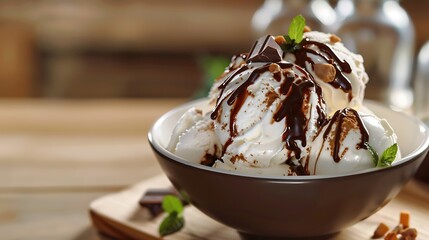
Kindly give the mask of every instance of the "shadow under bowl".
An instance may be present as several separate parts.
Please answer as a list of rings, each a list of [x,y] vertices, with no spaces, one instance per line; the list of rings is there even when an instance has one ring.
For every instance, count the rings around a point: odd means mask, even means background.
[[[386,118],[398,136],[398,142],[403,157],[390,167],[379,169],[371,169],[350,174],[331,176],[293,176],[277,177],[257,176],[217,169],[193,163],[179,157],[167,151],[165,147],[168,143],[172,131],[177,121],[184,112],[191,107],[196,107],[207,111],[207,99],[202,99],[182,105],[163,115],[154,125],[148,135],[150,144],[163,170],[174,186],[181,192],[185,193],[193,205],[210,217],[222,223],[239,231],[242,238],[249,239],[287,238],[321,239],[338,232],[372,215],[397,195],[406,182],[412,178],[427,153],[429,144],[429,133],[424,124],[415,118],[402,113],[396,112],[375,102],[368,101],[364,104],[381,118]]]

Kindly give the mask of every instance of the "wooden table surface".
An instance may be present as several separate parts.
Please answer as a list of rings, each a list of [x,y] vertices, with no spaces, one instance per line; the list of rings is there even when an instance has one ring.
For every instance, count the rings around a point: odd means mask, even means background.
[[[88,208],[91,201],[108,193],[119,191],[132,184],[159,174],[161,171],[147,142],[147,133],[153,122],[161,115],[173,107],[184,102],[184,98],[161,100],[0,100],[0,239],[56,239],[84,240],[99,239],[96,232],[91,226],[88,214]]]
[[[147,132],[156,119],[171,108],[186,101],[182,99],[174,99],[158,100],[149,100],[0,100],[0,239],[10,240],[33,239],[97,240],[99,236],[91,225],[88,214],[89,203],[106,194],[119,191],[131,185],[159,174],[161,170],[158,165],[147,141]]]

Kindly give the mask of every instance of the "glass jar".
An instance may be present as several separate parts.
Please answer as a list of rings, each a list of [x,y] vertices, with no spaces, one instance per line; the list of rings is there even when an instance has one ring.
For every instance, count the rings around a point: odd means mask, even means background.
[[[295,16],[301,14],[306,18],[306,24],[314,30],[321,31],[329,31],[329,27],[336,21],[336,17],[335,12],[327,0],[265,0],[263,4],[255,13],[252,20],[252,27],[254,32],[257,37],[267,34],[276,35],[283,35],[287,33],[290,22]]]
[[[420,51],[417,60],[417,69],[416,76],[414,84],[414,93],[415,97],[414,108],[414,114],[422,120],[429,127],[429,67],[429,42],[427,42]],[[416,178],[425,182],[429,183],[429,156],[426,157],[416,174]]]
[[[351,51],[356,52],[362,55],[364,59],[364,64],[370,80],[367,85],[365,97],[383,102],[394,108],[401,110],[408,110],[412,107],[413,95],[410,82],[411,78],[415,36],[413,25],[407,13],[399,4],[399,0],[339,0],[336,9],[339,22],[333,27],[337,35],[341,37],[344,43]]]

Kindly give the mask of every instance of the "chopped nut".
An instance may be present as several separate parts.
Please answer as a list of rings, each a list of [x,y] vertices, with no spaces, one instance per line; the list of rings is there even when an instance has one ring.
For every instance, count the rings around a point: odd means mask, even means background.
[[[335,67],[331,64],[326,63],[322,64],[315,64],[314,66],[314,70],[316,74],[319,78],[325,82],[331,82],[335,79],[336,71]]]
[[[374,239],[383,237],[387,232],[388,232],[389,228],[386,224],[382,223],[380,223],[377,228],[374,232],[373,236],[371,237]]]
[[[308,26],[307,25],[305,26],[303,31],[305,32],[303,33],[308,32],[312,31],[312,29]]]
[[[417,237],[417,230],[414,228],[409,228],[409,223],[410,215],[408,212],[402,211],[400,214],[400,220],[398,225],[389,232],[386,235],[388,228],[384,223],[380,223],[376,230],[375,230],[372,238],[377,238],[381,237],[385,234],[384,240],[415,240]]]
[[[331,34],[330,39],[331,42],[334,43],[340,42],[343,40],[341,38],[334,34]]]
[[[417,237],[417,230],[414,228],[408,228],[406,229],[400,233],[403,239],[406,240],[415,240]]]
[[[384,238],[384,240],[398,240],[397,235],[395,233],[391,232],[387,234]]]
[[[404,211],[400,213],[400,224],[402,224],[405,229],[409,227],[410,226],[409,223],[410,216],[408,212],[406,212]]]
[[[285,40],[284,36],[280,35],[278,36],[276,36],[275,39],[276,43],[280,45],[284,45],[282,44],[286,43],[286,38]]]
[[[271,63],[269,67],[269,71],[272,73],[280,72],[281,71],[281,67],[277,64],[275,63]]]
[[[393,228],[391,232],[397,234],[401,233],[403,230],[404,229],[402,224],[397,225],[394,229]]]

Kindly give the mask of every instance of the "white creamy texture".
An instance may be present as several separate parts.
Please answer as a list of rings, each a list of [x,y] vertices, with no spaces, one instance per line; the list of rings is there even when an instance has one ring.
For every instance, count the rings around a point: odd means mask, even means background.
[[[202,163],[207,160],[207,156],[215,156],[218,160],[213,164],[215,168],[251,174],[257,174],[272,176],[295,175],[290,166],[284,163],[288,159],[292,159],[295,164],[301,163],[306,166],[311,175],[332,175],[349,173],[374,167],[369,150],[357,147],[361,140],[361,131],[357,128],[352,128],[345,132],[339,146],[339,154],[342,159],[338,162],[334,162],[332,139],[334,135],[332,129],[326,140],[323,136],[329,124],[325,124],[322,129],[318,129],[317,122],[319,115],[318,109],[327,113],[330,118],[338,110],[349,107],[357,110],[369,134],[369,144],[381,155],[385,149],[397,142],[396,137],[392,129],[386,121],[378,118],[362,104],[365,86],[368,81],[368,77],[364,70],[362,57],[347,50],[341,42],[334,43],[329,40],[332,35],[318,32],[305,33],[305,37],[313,41],[317,41],[329,46],[340,59],[349,63],[352,73],[343,73],[351,82],[353,98],[349,102],[349,97],[347,93],[326,83],[316,75],[308,63],[306,67],[309,73],[321,88],[324,101],[320,100],[313,87],[304,96],[304,106],[300,109],[308,120],[306,127],[305,138],[307,142],[304,147],[300,140],[294,141],[302,152],[298,161],[293,151],[287,149],[283,134],[286,128],[286,117],[278,122],[274,120],[274,116],[286,96],[280,93],[280,87],[285,78],[282,73],[280,82],[276,80],[270,71],[263,72],[246,90],[246,97],[235,119],[231,120],[231,112],[235,103],[228,105],[227,101],[233,92],[246,81],[254,69],[270,63],[260,63],[256,62],[248,64],[249,69],[242,72],[232,78],[223,91],[219,88],[225,80],[232,76],[239,67],[246,63],[243,56],[233,57],[230,65],[220,77],[214,82],[209,95],[209,105],[214,108],[219,96],[221,104],[217,120],[212,120],[208,114],[204,115],[199,111],[193,108],[186,112],[178,122],[173,132],[168,148],[173,153],[187,160],[198,163]],[[307,53],[310,58],[316,63],[326,63],[320,56]],[[291,69],[297,78],[302,78],[305,74],[295,66]],[[296,57],[292,54],[285,54],[285,61],[294,62]],[[230,123],[234,121],[234,134],[230,133]],[[401,158],[399,150],[396,159]],[[314,44],[310,48],[318,50]],[[335,128],[335,122],[331,127]]]
[[[369,79],[365,71],[363,63],[363,59],[361,55],[350,52],[341,42],[332,43],[329,38],[333,35],[320,32],[312,31],[304,34],[304,38],[326,44],[326,45],[330,47],[337,56],[342,60],[346,61],[350,65],[352,72],[343,74],[350,80],[352,87],[352,95],[353,97],[350,102],[348,94],[339,89],[335,88],[322,80],[316,75],[309,64],[307,62],[307,70],[314,78],[318,84],[322,87],[323,97],[326,103],[328,116],[331,116],[336,110],[345,108],[346,107],[350,107],[359,110],[362,104],[364,96],[365,87]],[[311,54],[307,55],[316,63],[326,63],[324,59],[322,59],[318,56]],[[295,56],[289,53],[284,56],[285,61],[295,62]],[[311,48],[317,50],[316,46]]]
[[[179,120],[174,130],[167,150],[189,161],[198,163],[202,163],[207,155],[216,156],[220,156],[221,152],[221,147],[218,142],[217,137],[214,131],[214,127],[209,115],[202,116],[202,113],[194,108],[190,108]]]
[[[288,175],[287,167],[280,171],[274,170],[274,166],[285,165],[284,162],[290,157],[294,157],[294,152],[285,148],[285,141],[281,138],[286,127],[285,118],[278,122],[273,120],[275,114],[280,104],[286,97],[279,92],[280,85],[286,80],[282,75],[282,81],[278,82],[273,77],[273,73],[266,71],[255,82],[247,88],[248,96],[237,115],[235,122],[235,127],[238,133],[233,138],[233,142],[226,148],[225,153],[222,158],[224,164],[217,163],[214,167],[220,167],[226,168],[225,163],[231,169],[242,170],[246,172],[250,172],[244,167],[267,168],[264,172],[276,175]],[[227,100],[232,92],[244,82],[249,77],[250,69],[233,78],[231,82],[225,90],[223,95],[226,99],[222,102],[221,109],[220,121],[215,121],[215,130],[221,144],[224,146],[230,137],[230,118],[233,107],[227,104]],[[305,111],[305,115],[309,121],[307,126],[306,139],[307,143],[304,147],[300,140],[295,141],[301,150],[301,158],[306,157],[309,153],[309,145],[318,130],[316,124],[318,116],[316,107],[309,107],[305,109],[297,109],[297,111]],[[306,106],[316,106],[319,100],[314,88],[306,96]],[[292,72],[301,77],[305,77],[302,73],[294,67]],[[268,97],[270,94],[275,96],[272,103],[269,105]]]
[[[242,65],[245,64],[245,60],[242,55],[235,55],[231,60],[230,64],[222,75],[216,79],[215,80],[210,90],[209,95],[209,104],[213,106],[215,105],[217,100],[220,93],[219,86],[236,70]]]
[[[333,160],[333,150],[330,141],[333,141],[333,137],[334,133],[329,134],[325,142],[322,135],[326,130],[327,124],[322,130],[313,143],[311,153],[309,160],[309,170],[311,175],[331,175],[344,174],[372,168],[375,167],[368,149],[358,148],[357,146],[361,140],[361,134],[359,129],[353,129],[349,131],[341,145],[339,151],[340,156],[342,155],[341,159],[338,163]],[[397,142],[397,138],[391,127],[385,119],[380,119],[373,115],[360,113],[361,119],[369,134],[369,143],[380,156],[381,156],[385,149]],[[395,160],[401,159],[401,155],[399,149]],[[334,123],[333,129],[335,129],[335,125]]]
[[[199,120],[203,119],[202,113],[201,111],[194,108],[190,109],[184,113],[178,121],[174,129],[170,139],[169,144],[166,149],[174,153],[175,148],[179,141],[179,137],[187,130],[189,129],[196,124]]]

